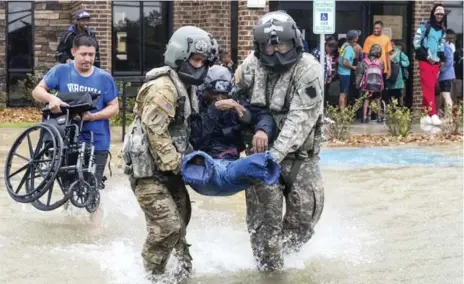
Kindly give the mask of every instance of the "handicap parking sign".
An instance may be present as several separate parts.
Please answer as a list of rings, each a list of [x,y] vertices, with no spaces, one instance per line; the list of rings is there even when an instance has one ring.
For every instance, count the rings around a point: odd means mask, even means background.
[[[335,33],[336,4],[336,0],[313,0],[313,34],[331,34]]]

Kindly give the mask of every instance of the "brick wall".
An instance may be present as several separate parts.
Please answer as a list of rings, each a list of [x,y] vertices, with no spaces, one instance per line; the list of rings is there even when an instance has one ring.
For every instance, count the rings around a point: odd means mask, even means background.
[[[419,27],[421,23],[429,20],[431,10],[436,3],[442,3],[439,1],[431,1],[422,0],[418,1],[415,1],[413,7],[413,14],[412,37]],[[420,77],[418,63],[413,57],[413,71],[412,75],[413,79],[413,102],[412,104],[413,108],[422,108],[422,97],[423,99],[420,81]]]
[[[6,83],[6,60],[5,47],[6,49],[5,43],[6,43],[5,39],[6,31],[7,33],[6,27],[5,10],[6,2],[1,1],[0,4],[0,107],[5,107],[7,102]]]
[[[239,65],[248,55],[253,49],[253,29],[260,17],[269,11],[269,1],[266,1],[266,7],[262,9],[249,9],[247,6],[247,1],[238,1],[238,57]]]
[[[112,14],[111,1],[73,1],[70,8],[72,16],[72,21],[74,21],[74,16],[78,10],[85,10],[90,13],[91,17],[89,25],[92,30],[96,35],[99,44],[101,60],[101,68],[106,70],[111,73],[111,64],[112,60],[111,56],[112,52],[111,48],[112,34],[111,36],[112,26]]]
[[[196,0],[194,1],[175,1],[173,9],[173,21],[174,31],[183,26],[192,25],[199,27],[207,31],[216,37],[220,48],[224,49],[230,52],[231,48],[231,14],[230,1],[200,1]]]
[[[41,70],[48,70],[56,64],[55,53],[60,39],[62,35],[67,29],[70,24],[70,2],[58,1],[37,1],[34,6],[34,67]]]

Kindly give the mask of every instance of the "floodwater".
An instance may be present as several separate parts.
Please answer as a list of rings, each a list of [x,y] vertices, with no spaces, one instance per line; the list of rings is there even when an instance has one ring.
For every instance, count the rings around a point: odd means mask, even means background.
[[[321,161],[325,190],[325,207],[314,236],[301,252],[285,257],[285,272],[277,275],[263,275],[256,271],[246,229],[244,194],[229,197],[208,198],[191,192],[193,211],[187,235],[194,263],[194,276],[187,283],[223,284],[236,283],[438,283],[463,283],[463,148],[458,146],[428,148],[322,149]],[[108,283],[146,284],[140,253],[146,235],[143,217],[126,178],[117,167],[116,153],[120,146],[120,136],[115,132],[112,165],[113,175],[109,180],[102,195],[102,220],[91,221],[86,210],[72,207],[66,211],[62,208],[49,212],[42,212],[27,204],[21,204],[12,200],[4,189],[0,194],[0,283],[22,284],[69,283],[103,284]],[[21,132],[17,129],[0,129],[2,166],[13,139]],[[168,266],[171,270],[177,263],[173,259]]]

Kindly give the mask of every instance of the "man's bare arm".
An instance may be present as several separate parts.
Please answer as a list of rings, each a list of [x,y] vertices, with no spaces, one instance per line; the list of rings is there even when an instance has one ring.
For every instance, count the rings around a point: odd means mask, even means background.
[[[84,115],[84,120],[88,120],[92,121],[97,120],[103,120],[110,119],[117,115],[119,112],[119,105],[118,98],[116,98],[111,101],[108,104],[105,108],[98,112],[94,113],[90,113],[85,116]]]
[[[37,86],[36,86],[32,92],[32,95],[35,100],[39,102],[48,103],[55,98],[57,97],[52,94],[50,94],[47,86],[44,80],[41,80]]]

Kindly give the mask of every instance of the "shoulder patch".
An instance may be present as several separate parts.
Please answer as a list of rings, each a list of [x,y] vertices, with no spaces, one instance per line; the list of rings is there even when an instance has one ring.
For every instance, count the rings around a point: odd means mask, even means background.
[[[174,112],[174,105],[163,95],[160,94],[156,96],[155,95],[154,102],[161,110],[165,111],[168,115],[172,116]]]
[[[310,86],[306,88],[305,91],[308,96],[313,99],[317,96],[317,94],[316,89],[312,86]]]

